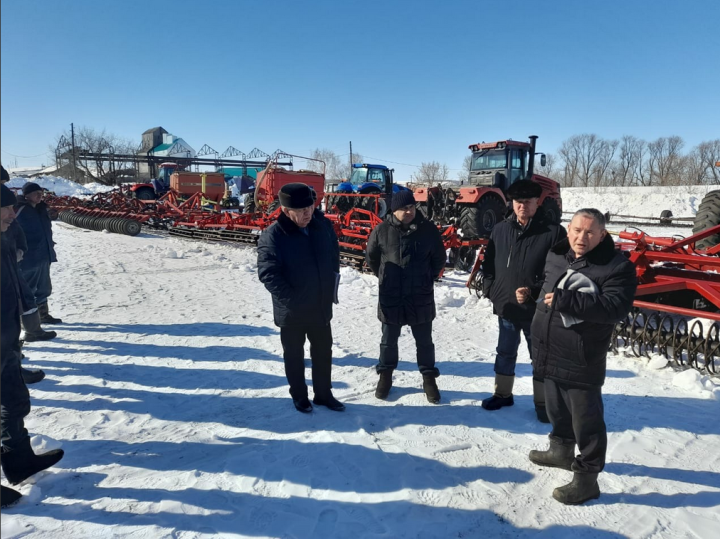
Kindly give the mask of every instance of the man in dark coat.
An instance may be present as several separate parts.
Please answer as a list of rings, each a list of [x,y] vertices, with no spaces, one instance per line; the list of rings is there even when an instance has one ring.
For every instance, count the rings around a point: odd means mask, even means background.
[[[332,335],[331,327],[332,304],[337,302],[337,288],[339,281],[339,247],[337,237],[329,220],[315,207],[316,195],[310,187],[301,183],[291,183],[282,187],[278,196],[283,210],[277,221],[260,236],[257,253],[258,276],[272,296],[274,320],[280,331],[286,373],[294,405],[298,411],[308,413],[312,411],[305,380],[304,345],[306,337],[310,342],[314,403],[336,411],[344,411],[344,405],[335,399],[331,391]]]
[[[24,426],[24,418],[30,411],[29,393],[21,375],[20,326],[20,318],[22,310],[22,294],[18,276],[17,255],[15,249],[0,237],[0,290],[0,390],[2,454],[2,468],[10,484],[18,484],[32,475],[53,465],[63,457],[63,450],[53,450],[39,455],[33,454],[28,433]],[[0,186],[1,194],[0,224],[3,234],[7,231],[15,217],[13,206],[16,202],[16,196],[4,184]],[[2,486],[2,506],[6,507],[19,499],[20,495],[16,490]]]
[[[403,325],[410,325],[416,343],[418,367],[423,377],[423,388],[429,402],[436,404],[440,402],[440,395],[436,382],[439,372],[435,365],[435,349],[432,337],[432,323],[436,314],[434,295],[434,282],[442,272],[446,259],[446,254],[438,228],[416,210],[415,200],[411,191],[404,190],[393,194],[390,213],[383,222],[373,230],[368,241],[366,255],[367,264],[379,279],[379,294],[378,317],[382,324],[382,334],[379,358],[376,370],[380,376],[375,395],[379,399],[386,400],[392,385],[392,371],[397,367],[399,358],[398,341]]]
[[[563,468],[574,472],[572,482],[554,490],[553,497],[564,504],[580,504],[600,496],[597,477],[604,467],[607,445],[607,438],[601,389],[606,376],[606,357],[614,325],[627,315],[632,305],[637,284],[635,267],[624,255],[615,250],[614,243],[606,231],[604,216],[596,209],[582,209],[575,214],[568,228],[568,237],[553,247],[546,260],[544,283],[532,326],[532,345],[536,372],[544,378],[547,411],[551,422],[550,447],[547,451],[530,451],[530,460],[539,465]],[[575,457],[574,450],[576,444],[581,455]]]
[[[512,200],[513,212],[508,218],[493,228],[484,256],[482,265],[484,294],[492,301],[494,312],[498,316],[499,332],[495,363],[495,389],[492,396],[482,401],[482,407],[487,410],[495,410],[514,404],[513,391],[518,350],[522,332],[529,350],[531,341],[530,332],[535,306],[542,285],[545,259],[551,247],[566,236],[565,230],[548,219],[538,202],[543,190],[540,185],[530,180],[523,180],[513,183],[506,194]],[[535,408],[538,420],[549,423],[545,409],[544,391],[541,378],[533,377],[533,392]]]
[[[20,263],[20,268],[24,278],[34,296],[40,315],[41,322],[48,324],[61,324],[61,320],[50,315],[48,305],[48,299],[52,292],[52,285],[50,275],[50,264],[57,261],[54,245],[51,220],[48,211],[48,206],[42,201],[43,195],[42,189],[37,183],[29,182],[23,186],[23,195],[19,200],[16,213],[18,222],[22,228],[26,238],[28,249]]]

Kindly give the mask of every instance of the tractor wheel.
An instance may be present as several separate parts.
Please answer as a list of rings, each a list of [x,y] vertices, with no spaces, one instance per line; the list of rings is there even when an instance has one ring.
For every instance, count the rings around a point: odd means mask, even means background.
[[[257,211],[254,197],[254,193],[247,193],[244,198],[244,206],[243,213],[254,213]]]
[[[692,230],[693,234],[697,233],[720,224],[720,190],[714,190],[706,194],[698,208],[694,221],[694,225]],[[708,249],[720,243],[720,234],[717,234],[703,239],[695,243],[695,249]]]
[[[454,269],[458,271],[469,272],[472,270],[477,254],[476,248],[472,247],[464,247],[459,248],[455,254],[454,259]]]
[[[547,217],[552,224],[560,224],[562,219],[562,213],[560,209],[559,205],[556,199],[548,197],[546,197],[542,204],[542,207]]]
[[[432,220],[433,214],[433,210],[432,199],[427,202],[418,202],[416,205],[417,210],[428,220]]]
[[[280,206],[280,204],[279,200],[274,200],[268,207],[266,212],[268,216],[269,215],[273,214]]]
[[[327,209],[330,210],[333,206],[337,207],[338,211],[343,214],[349,212],[353,207],[353,202],[352,197],[343,196],[343,194],[337,194],[328,196],[327,201]]]
[[[137,189],[134,193],[135,198],[141,200],[155,200],[156,196],[154,190],[150,187],[144,187]]]
[[[498,223],[503,220],[506,212],[506,207],[500,198],[491,194],[482,197],[476,205],[464,205],[460,214],[460,228],[463,232],[463,236],[468,239],[476,239],[489,236],[494,226]]]

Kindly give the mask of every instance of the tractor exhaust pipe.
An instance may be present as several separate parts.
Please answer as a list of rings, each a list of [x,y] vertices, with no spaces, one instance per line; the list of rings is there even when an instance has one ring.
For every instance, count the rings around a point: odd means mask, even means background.
[[[539,136],[533,135],[529,136],[530,142],[530,149],[528,163],[528,168],[527,179],[531,179],[534,174],[535,157],[536,145],[536,141]]]

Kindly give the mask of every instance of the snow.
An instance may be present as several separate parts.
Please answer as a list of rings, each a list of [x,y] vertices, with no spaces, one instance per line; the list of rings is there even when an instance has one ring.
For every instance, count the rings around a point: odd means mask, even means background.
[[[527,349],[521,344],[513,407],[494,412],[483,411],[479,402],[492,393],[497,324],[488,301],[469,294],[463,283],[468,275],[449,273],[436,289],[438,316],[434,325],[442,405],[430,405],[423,395],[410,332],[406,327],[400,339],[401,361],[388,402],[374,399],[380,327],[376,317],[377,279],[344,267],[334,322],[334,393],[348,408],[341,414],[319,407],[310,415],[296,413],[289,398],[278,331],[272,322],[271,298],[257,278],[254,248],[250,246],[202,243],[146,232],[134,237],[98,233],[54,223],[59,263],[53,265],[52,313],[64,319],[57,340],[26,345],[27,365],[44,369],[48,378],[30,387],[33,409],[26,422],[36,450],[61,447],[67,452],[61,462],[18,486],[24,497],[15,507],[2,511],[2,537],[56,538],[60,537],[205,538],[213,537],[386,538],[515,537],[716,537],[720,522],[720,380],[689,370],[682,372],[622,352],[608,357],[608,377],[604,392],[609,439],[608,464],[599,480],[603,496],[581,507],[565,507],[551,498],[552,489],[571,479],[568,471],[535,467],[527,458],[529,450],[546,447],[548,427],[536,421],[532,401],[532,378]]]
[[[35,178],[17,177],[13,177],[6,185],[11,188],[21,188],[26,182],[33,182],[54,193],[58,196],[72,196],[77,197],[91,195],[100,192],[108,191],[117,188],[114,186],[108,186],[97,183],[90,183],[83,185],[61,177],[49,176],[41,176]]]

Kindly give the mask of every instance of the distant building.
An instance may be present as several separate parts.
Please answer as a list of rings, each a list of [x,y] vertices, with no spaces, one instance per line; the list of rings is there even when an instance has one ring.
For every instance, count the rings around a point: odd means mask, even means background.
[[[192,158],[196,157],[196,151],[187,143],[181,138],[175,136],[169,133],[163,128],[159,126],[146,130],[142,135],[142,145],[137,154],[149,155],[172,158],[177,157]],[[150,178],[151,172],[147,163],[139,163],[139,178]]]

